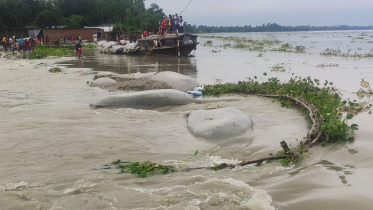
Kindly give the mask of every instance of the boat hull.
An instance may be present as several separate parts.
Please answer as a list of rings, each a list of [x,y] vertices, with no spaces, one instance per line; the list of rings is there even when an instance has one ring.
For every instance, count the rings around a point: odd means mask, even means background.
[[[157,47],[152,50],[151,54],[162,55],[164,55],[179,56],[177,47],[167,48]],[[180,46],[180,56],[189,56],[192,51],[195,50],[198,44],[197,42],[197,44],[193,44],[185,45]],[[140,53],[145,55],[149,53],[150,50],[140,50]]]
[[[180,50],[180,56],[189,56],[192,51],[195,50],[198,44],[196,35],[186,34],[168,34],[160,39],[158,36],[154,36],[148,37],[144,39],[138,40],[138,42],[140,49],[140,53],[145,54],[161,54],[165,55],[178,56]]]

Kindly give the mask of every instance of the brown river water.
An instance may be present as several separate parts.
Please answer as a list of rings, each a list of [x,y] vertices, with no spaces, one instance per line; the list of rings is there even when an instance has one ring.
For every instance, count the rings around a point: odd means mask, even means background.
[[[145,59],[139,56],[105,55],[84,51],[85,60],[81,61],[70,58],[55,58],[39,60],[13,60],[1,59],[0,70],[0,209],[41,209],[45,210],[90,209],[215,209],[284,209],[288,210],[313,209],[347,210],[352,209],[373,209],[373,143],[372,116],[367,113],[358,114],[351,122],[359,125],[355,142],[346,144],[312,148],[310,156],[292,167],[283,167],[278,162],[266,163],[259,167],[253,165],[222,171],[199,170],[138,178],[131,174],[118,174],[119,170],[112,166],[109,170],[107,164],[119,159],[126,161],[152,161],[176,166],[199,150],[199,154],[185,163],[184,167],[212,166],[219,163],[236,163],[242,160],[252,160],[267,156],[281,149],[279,143],[284,140],[292,144],[306,135],[309,123],[303,113],[296,109],[287,109],[269,99],[254,96],[236,95],[223,96],[222,101],[173,107],[167,107],[153,110],[115,109],[91,109],[89,104],[109,95],[118,93],[88,86],[87,81],[92,81],[93,75],[79,75],[88,69],[126,74],[166,71],[174,71],[195,78],[202,84],[213,84],[217,82],[234,82],[255,76],[263,80],[275,76],[285,81],[293,75],[331,81],[341,92],[344,98],[355,98],[362,78],[373,84],[373,58],[358,59],[322,56],[318,54],[327,48],[362,53],[370,52],[373,47],[373,31],[333,31],[327,32],[213,34],[217,36],[234,36],[255,39],[277,40],[307,47],[307,54],[260,52],[264,56],[258,57],[259,52],[227,48],[202,46],[209,39],[216,45],[220,45],[222,41],[204,37],[212,34],[200,34],[200,45],[192,58],[159,57],[151,56]],[[192,110],[218,106],[233,106],[250,115],[254,123],[253,129],[238,137],[225,140],[209,141],[194,137],[188,130],[185,115]],[[58,74],[51,74],[46,70],[57,65],[64,70]],[[280,64],[285,68],[286,72],[272,72],[271,67]],[[322,68],[316,65],[333,63],[339,66]],[[239,96],[239,101],[223,100]],[[263,72],[269,73],[267,77],[263,76]],[[360,99],[369,102],[369,98]],[[212,53],[216,48],[219,53]]]

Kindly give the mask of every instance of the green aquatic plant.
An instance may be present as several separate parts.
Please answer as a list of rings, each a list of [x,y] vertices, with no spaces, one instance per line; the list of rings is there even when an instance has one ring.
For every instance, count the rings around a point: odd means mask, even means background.
[[[277,64],[277,65],[271,67],[271,71],[276,72],[285,72],[286,70],[281,64]]]
[[[306,47],[304,46],[296,46],[295,48],[295,52],[298,53],[305,53],[306,51]]]
[[[233,46],[229,43],[226,43],[222,45],[219,47],[228,48]]]
[[[143,178],[149,175],[159,173],[164,174],[177,171],[173,166],[162,165],[152,162],[149,161],[141,163],[139,162],[124,162],[119,159],[119,160],[113,162],[111,163],[117,167],[115,168],[121,169],[121,173],[126,173],[137,174],[139,178]]]
[[[225,48],[231,47],[233,48],[246,50],[253,51],[257,51],[262,52],[267,50],[278,51],[280,50],[276,49],[274,50],[271,48],[276,47],[282,43],[282,42],[276,39],[277,40],[259,40],[249,39],[242,37],[237,37],[231,36],[227,37],[217,36],[203,36],[201,37],[212,39],[218,39],[223,41],[224,42],[229,42],[219,46]],[[291,52],[295,52],[295,48],[294,48],[290,46],[289,50],[287,51]],[[208,46],[209,46],[207,42],[203,45]]]
[[[348,58],[372,58],[373,56],[373,51],[363,54],[359,54],[355,52],[354,54],[346,53],[342,53],[340,49],[334,49],[328,48],[323,51],[325,52],[320,53],[321,55],[326,56],[332,56]]]
[[[97,48],[96,44],[94,44],[88,43],[90,44],[86,44],[82,45],[82,48],[85,49],[96,49]]]
[[[280,143],[283,149],[284,150],[278,151],[276,155],[279,157],[285,157],[284,159],[280,160],[280,163],[285,166],[293,165],[295,163],[304,159],[305,156],[309,156],[310,155],[310,151],[308,150],[304,144],[301,144],[297,139],[297,145],[298,146],[294,147],[290,145],[290,147],[285,143],[287,142],[282,142]],[[273,155],[271,154],[270,154],[271,156]]]
[[[204,45],[205,46],[213,46],[213,42],[210,40],[209,40],[205,42]]]
[[[315,67],[319,68],[334,67],[338,67],[339,65],[340,64],[335,64],[332,63],[328,64],[317,64],[317,66]]]
[[[31,52],[30,59],[37,59],[44,58],[49,56],[53,56],[64,57],[74,56],[75,47],[74,45],[54,46],[37,45],[33,48],[35,49]],[[86,44],[81,46],[83,47],[81,48],[95,49],[97,45],[93,44]]]
[[[31,59],[37,59],[44,58],[50,56],[56,56],[61,57],[72,56],[74,51],[74,46],[69,46],[53,47],[49,47],[42,45],[38,45],[34,47],[34,51],[31,52],[30,60]]]
[[[55,67],[48,70],[48,71],[52,73],[60,73],[61,71],[61,69],[57,67]]]

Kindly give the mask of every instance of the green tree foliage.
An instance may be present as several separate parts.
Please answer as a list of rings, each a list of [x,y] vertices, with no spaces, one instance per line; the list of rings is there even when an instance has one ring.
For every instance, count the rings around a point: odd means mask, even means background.
[[[64,22],[65,28],[82,28],[87,25],[87,21],[85,17],[80,15],[71,15],[67,18],[64,18]]]
[[[42,0],[38,2],[38,3],[40,11],[36,16],[33,25],[38,27],[45,28],[51,28],[49,27],[60,25],[62,22],[62,17],[60,9],[51,1],[46,0]]]
[[[159,21],[164,14],[162,9],[156,4],[152,4],[147,10],[145,7],[144,0],[0,0],[0,28],[9,28],[30,26],[43,28],[55,26],[64,26],[67,28],[80,28],[86,26],[97,26],[108,23],[114,23],[118,26],[116,30],[125,32],[136,31],[151,30],[159,26]]]
[[[32,18],[30,19],[31,14],[32,14],[29,2],[30,3],[32,1],[27,0],[0,0],[0,26],[5,28],[6,27],[22,27],[26,25],[34,19]]]

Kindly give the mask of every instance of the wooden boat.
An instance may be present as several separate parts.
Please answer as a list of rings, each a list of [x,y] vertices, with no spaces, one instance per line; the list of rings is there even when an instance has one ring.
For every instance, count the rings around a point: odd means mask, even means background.
[[[173,55],[177,56],[180,50],[180,56],[189,56],[192,50],[196,50],[196,46],[200,43],[197,42],[197,35],[195,35],[184,33],[179,33],[178,35],[174,33],[170,33],[165,35],[164,37],[159,40],[160,36],[154,35],[138,40],[138,44],[140,48],[139,52],[143,54],[148,54],[151,50],[151,54],[158,54]]]

